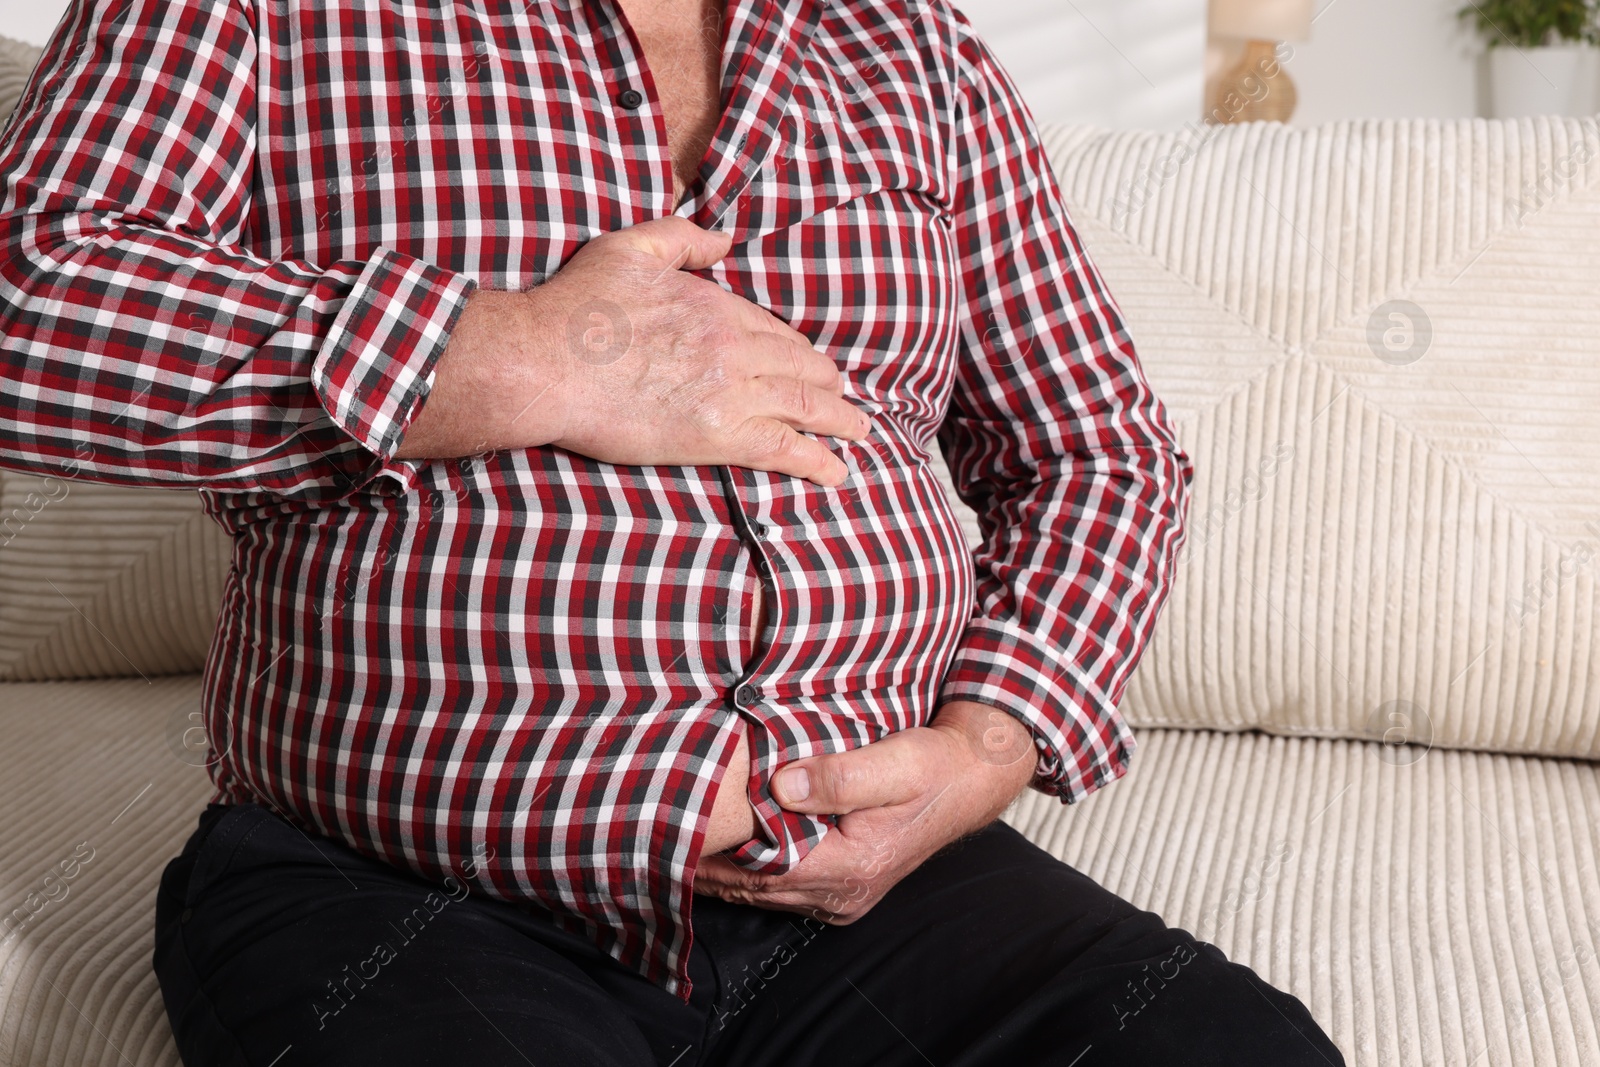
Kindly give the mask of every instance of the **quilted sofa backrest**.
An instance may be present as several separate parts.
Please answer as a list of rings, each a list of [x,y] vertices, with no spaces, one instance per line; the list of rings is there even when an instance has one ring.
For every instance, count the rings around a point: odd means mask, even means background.
[[[10,116],[20,98],[28,76],[39,57],[41,48],[0,36],[0,126]]]
[[[1135,723],[1388,739],[1400,761],[1431,745],[1600,757],[1600,656],[1595,655],[1600,526],[1600,132],[1594,118],[1513,121],[1370,121],[1300,129],[1261,123],[1166,134],[1063,128],[1047,131],[1052,159],[1075,222],[1123,311],[1154,388],[1168,404],[1198,471],[1188,536],[1171,602],[1122,704]]]
[[[1303,130],[1265,123],[1160,134],[1046,126],[1045,138],[1074,222],[1123,309],[1153,385],[1169,405],[1197,471],[1189,537],[1170,604],[1123,702],[1134,723],[1387,739],[1401,760],[1425,744],[1600,757],[1600,660],[1594,653],[1600,540],[1600,276],[1600,131],[1593,120],[1347,122]],[[0,680],[166,673],[200,669],[226,570],[228,543],[190,493],[57,482],[7,472],[0,485],[0,633]],[[38,50],[0,40],[0,115],[20,90]]]
[[[0,471],[0,681],[194,673],[202,667],[220,603],[231,544],[219,527],[201,511],[195,491],[153,490],[94,484],[77,479],[66,469],[48,477]],[[37,48],[0,37],[0,121],[10,115],[41,52]]]

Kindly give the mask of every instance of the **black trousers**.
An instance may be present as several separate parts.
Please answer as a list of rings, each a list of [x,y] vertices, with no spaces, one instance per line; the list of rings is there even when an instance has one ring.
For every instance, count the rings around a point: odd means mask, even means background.
[[[930,1065],[949,1067],[1049,1065],[1340,1065],[1345,1061],[1301,1004],[1210,947],[1113,895],[1000,823],[945,849],[900,883],[864,919],[836,928],[794,915],[697,897],[694,905],[693,998],[687,1005],[534,913],[454,886],[437,885],[300,830],[259,805],[209,806],[181,855],[167,865],[158,896],[154,965],[186,1067],[482,1065],[486,1067],[616,1067]]]

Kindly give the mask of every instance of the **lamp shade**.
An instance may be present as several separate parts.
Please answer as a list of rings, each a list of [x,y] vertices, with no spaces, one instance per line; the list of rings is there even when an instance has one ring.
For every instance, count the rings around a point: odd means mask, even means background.
[[[1209,31],[1214,36],[1281,41],[1304,41],[1309,39],[1314,0],[1209,0]]]

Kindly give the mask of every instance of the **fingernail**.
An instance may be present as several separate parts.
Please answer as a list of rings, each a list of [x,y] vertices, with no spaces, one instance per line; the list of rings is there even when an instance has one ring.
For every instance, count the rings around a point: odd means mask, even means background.
[[[779,772],[775,781],[780,801],[786,804],[802,802],[810,795],[809,773],[803,768],[792,768]]]

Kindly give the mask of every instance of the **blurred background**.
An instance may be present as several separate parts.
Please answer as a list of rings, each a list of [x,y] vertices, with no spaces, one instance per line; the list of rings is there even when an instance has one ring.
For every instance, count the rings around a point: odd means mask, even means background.
[[[1081,122],[1114,128],[1177,129],[1217,109],[1208,93],[1243,56],[1245,40],[1275,41],[1299,101],[1287,120],[1301,126],[1339,119],[1400,117],[1459,118],[1512,112],[1582,114],[1600,111],[1594,47],[1551,40],[1538,48],[1517,37],[1518,2],[1479,4],[1498,27],[1482,33],[1457,15],[1461,0],[1149,0],[973,0],[959,5],[986,37],[1020,84],[1038,119]],[[36,44],[44,43],[69,0],[32,0],[7,5],[8,34]],[[1497,108],[1492,86],[1498,74],[1502,98]],[[1549,37],[1538,25],[1528,32]],[[1541,91],[1558,102],[1536,99]]]

